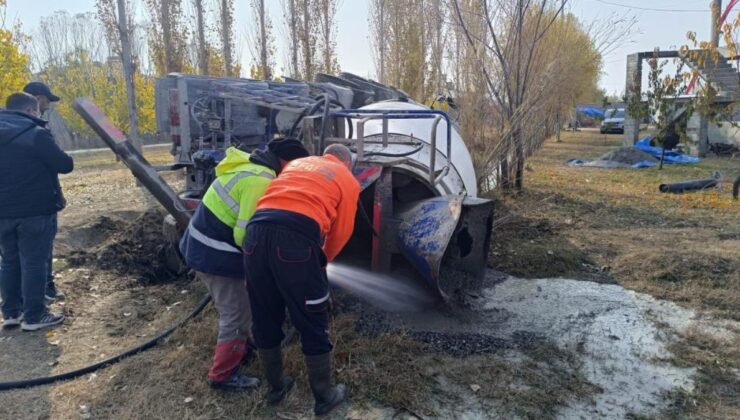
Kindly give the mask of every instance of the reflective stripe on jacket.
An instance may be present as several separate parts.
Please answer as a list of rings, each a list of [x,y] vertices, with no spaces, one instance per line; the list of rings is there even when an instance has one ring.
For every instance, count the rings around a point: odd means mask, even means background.
[[[275,172],[267,167],[249,162],[249,154],[234,148],[229,148],[226,152],[226,157],[216,168],[216,179],[209,188],[203,198],[203,205],[207,206],[219,220],[233,229],[233,238],[235,243],[241,247],[246,231],[246,225],[256,209],[257,202],[264,193],[271,180],[275,178]]]
[[[241,248],[246,232],[246,225],[255,211],[258,199],[262,196],[271,180],[275,178],[275,172],[270,168],[250,162],[249,154],[232,147],[226,150],[226,157],[216,168],[216,178],[207,191],[180,243],[181,252],[188,266],[197,271],[215,275],[240,278],[244,276]]]

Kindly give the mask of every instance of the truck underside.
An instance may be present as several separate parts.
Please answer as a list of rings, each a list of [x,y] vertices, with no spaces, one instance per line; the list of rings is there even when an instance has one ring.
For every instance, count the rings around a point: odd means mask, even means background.
[[[100,109],[86,99],[78,99],[73,106],[170,214],[173,241],[186,226],[202,195],[214,178],[214,169],[229,146],[236,146],[247,151],[263,147],[276,135],[298,137],[312,154],[320,154],[326,146],[335,143],[347,144],[356,158],[353,172],[362,189],[353,238],[349,247],[365,255],[373,271],[389,271],[396,256],[403,256],[429,287],[445,298],[466,286],[464,279],[478,279],[485,270],[493,218],[493,201],[477,197],[476,178],[469,153],[454,124],[445,113],[430,109],[414,102],[403,92],[344,72],[338,77],[318,74],[315,83],[289,79],[284,82],[259,81],[172,74],[157,81],[155,93],[158,130],[172,142],[173,164],[159,167],[151,166],[121,131],[114,127]],[[185,175],[185,189],[177,193],[158,175],[159,171],[178,171]],[[439,277],[442,265],[471,275]]]

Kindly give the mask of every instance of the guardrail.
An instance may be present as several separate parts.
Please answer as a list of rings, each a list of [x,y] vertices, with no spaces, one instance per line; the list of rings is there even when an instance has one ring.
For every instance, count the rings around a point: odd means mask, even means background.
[[[449,117],[445,112],[437,110],[391,110],[375,109],[371,110],[361,109],[349,109],[330,113],[331,117],[340,118],[357,119],[357,160],[361,161],[364,157],[365,150],[364,127],[367,122],[373,120],[382,120],[382,147],[388,147],[388,121],[394,119],[433,119],[430,140],[430,157],[428,179],[431,185],[435,185],[448,173],[451,156],[452,128]],[[438,125],[443,119],[446,123],[446,156],[448,163],[437,177],[436,173],[437,135]]]

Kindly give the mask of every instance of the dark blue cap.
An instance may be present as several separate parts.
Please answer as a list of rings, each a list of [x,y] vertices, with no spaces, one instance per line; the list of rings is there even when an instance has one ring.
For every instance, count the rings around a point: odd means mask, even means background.
[[[23,89],[23,91],[31,95],[36,96],[46,96],[50,102],[56,102],[60,100],[60,98],[52,93],[49,87],[45,84],[41,82],[29,82]]]

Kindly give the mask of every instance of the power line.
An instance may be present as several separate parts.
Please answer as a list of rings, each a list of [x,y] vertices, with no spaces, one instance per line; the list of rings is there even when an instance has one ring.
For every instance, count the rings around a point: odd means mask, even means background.
[[[602,0],[592,0],[603,4],[621,7],[631,9],[647,11],[668,12],[685,12],[692,13],[703,12],[707,13],[711,11],[708,9],[670,9],[652,8],[636,6],[627,5],[608,1]]]

